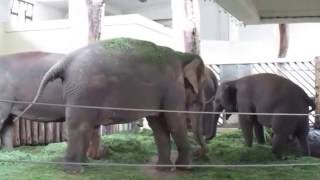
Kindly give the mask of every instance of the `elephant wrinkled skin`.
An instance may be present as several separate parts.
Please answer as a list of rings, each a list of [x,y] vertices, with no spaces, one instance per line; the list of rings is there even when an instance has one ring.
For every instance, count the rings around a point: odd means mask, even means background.
[[[213,114],[189,114],[188,121],[189,129],[191,129],[194,137],[200,148],[195,151],[194,155],[199,158],[203,157],[206,153],[206,143],[205,139],[215,137],[216,133],[216,127],[217,121],[216,123]],[[186,90],[187,104],[187,110],[192,111],[196,111],[213,112],[213,102],[218,85],[218,81],[212,70],[208,67],[206,67],[205,70],[204,92],[202,96],[197,96],[193,93],[191,89]]]
[[[12,101],[31,101],[35,95],[38,87],[44,74],[55,64],[65,58],[65,55],[45,52],[25,52],[23,53],[19,53],[0,56],[0,74],[1,72],[0,88],[1,92],[0,99]],[[6,102],[0,102],[0,131],[2,139],[2,145],[7,148],[13,148],[13,124],[12,119],[28,106],[25,104],[18,104]],[[65,121],[65,109],[61,107],[53,107],[34,105],[28,112],[24,113],[22,117],[28,119],[41,122],[60,122]],[[55,80],[47,86],[38,101],[44,103],[64,104],[62,93],[62,87],[61,80]],[[93,142],[90,147],[91,151],[88,153],[90,157],[97,159],[102,155],[99,151],[99,136],[92,136],[91,142]],[[94,134],[98,129],[93,129]]]
[[[297,113],[306,114],[315,109],[315,104],[300,87],[289,80],[274,74],[265,73],[261,74],[251,75],[239,79],[222,83],[218,88],[214,104],[215,111],[220,112],[224,109],[228,112],[271,113]],[[263,126],[271,127],[273,132],[272,147],[272,151],[278,159],[283,155],[281,153],[285,145],[287,145],[289,137],[297,137],[302,151],[303,155],[309,155],[309,147],[307,142],[307,138],[309,130],[308,117],[306,116],[293,116],[287,115],[283,116],[279,115],[239,115],[239,121],[245,140],[246,145],[252,146],[253,128],[255,129],[258,142],[262,143],[264,142],[263,133]],[[309,106],[311,106],[311,110],[309,110]],[[219,118],[217,114],[215,118]]]
[[[174,51],[169,48],[156,45],[150,42],[126,38],[117,38],[96,43],[83,47],[68,55],[67,58],[54,65],[44,76],[37,95],[33,102],[35,102],[43,90],[48,86],[50,81],[58,79],[62,79],[63,83],[63,93],[67,105],[79,105],[109,107],[149,109],[180,110],[186,110],[186,90],[191,88],[194,94],[199,95],[203,94],[204,68],[203,62],[199,56],[192,55]],[[68,126],[68,142],[65,160],[69,162],[82,162],[86,160],[85,152],[88,148],[89,130],[93,127],[101,124],[105,125],[126,123],[134,121],[147,116],[148,122],[154,133],[156,143],[158,152],[158,164],[171,164],[170,155],[170,134],[177,146],[178,153],[178,157],[175,163],[179,165],[189,165],[191,162],[191,151],[187,136],[186,115],[182,113],[139,111],[131,111],[72,108],[66,107],[66,119]],[[65,171],[79,172],[82,166],[76,165],[65,165]],[[190,166],[180,166],[179,168],[188,169]]]

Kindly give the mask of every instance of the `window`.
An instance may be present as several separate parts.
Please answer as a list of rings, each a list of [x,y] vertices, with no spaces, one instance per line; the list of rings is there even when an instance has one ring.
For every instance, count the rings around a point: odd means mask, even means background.
[[[33,12],[34,4],[31,3],[23,0],[13,0],[11,8],[11,16],[15,21],[19,21],[28,22],[32,21],[33,17]]]

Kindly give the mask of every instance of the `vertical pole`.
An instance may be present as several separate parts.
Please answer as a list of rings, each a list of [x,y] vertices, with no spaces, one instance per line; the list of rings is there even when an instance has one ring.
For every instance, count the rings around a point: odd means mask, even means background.
[[[320,95],[319,97],[320,91],[320,57],[315,57],[315,93],[316,91],[315,100],[316,107],[315,112],[316,114],[320,114]],[[315,119],[314,128],[316,129],[320,129],[320,119],[319,119],[320,117],[316,116]]]

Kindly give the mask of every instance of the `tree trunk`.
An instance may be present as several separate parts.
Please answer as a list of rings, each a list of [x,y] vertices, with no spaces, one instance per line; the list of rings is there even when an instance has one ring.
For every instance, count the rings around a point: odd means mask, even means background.
[[[95,42],[99,40],[101,35],[101,23],[102,9],[104,2],[104,0],[86,0],[88,9],[89,30],[88,35],[88,39],[89,43]]]
[[[199,9],[199,5],[197,0],[185,0],[184,6],[185,8],[186,25],[184,28],[184,33],[183,31],[184,37],[185,51],[190,53],[199,54],[200,54],[200,47],[199,30],[200,22],[199,16],[200,18]]]
[[[315,60],[315,93],[316,91],[315,100],[316,107],[315,112],[316,114],[320,114],[320,98],[319,94],[320,90],[320,57],[316,57]],[[318,116],[316,116],[315,119],[314,128],[316,129],[320,129],[320,121]]]
[[[279,50],[278,57],[281,58],[285,58],[287,54],[289,42],[288,31],[289,28],[287,24],[279,24],[279,31],[280,35]]]
[[[88,41],[89,43],[93,43],[99,40],[100,40],[101,32],[101,23],[102,9],[104,2],[104,0],[86,0],[88,11],[88,24],[89,22]],[[90,144],[87,154],[90,157],[94,159],[100,159],[102,155],[103,156],[100,152],[101,151],[100,146],[101,141],[100,126],[91,131]]]

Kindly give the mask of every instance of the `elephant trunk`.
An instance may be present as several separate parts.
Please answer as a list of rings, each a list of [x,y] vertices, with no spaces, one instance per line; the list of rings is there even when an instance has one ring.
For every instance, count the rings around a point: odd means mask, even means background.
[[[206,134],[206,141],[208,141],[212,139],[216,136],[218,120],[219,120],[220,114],[210,114],[210,118],[211,117],[208,121],[209,122],[210,120],[210,123],[208,123],[212,126],[208,127],[206,127],[210,129],[210,133]],[[222,112],[223,108],[221,105],[217,105],[215,104],[213,108],[214,112]]]

